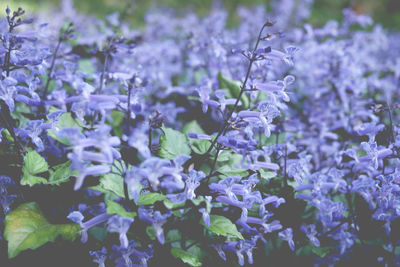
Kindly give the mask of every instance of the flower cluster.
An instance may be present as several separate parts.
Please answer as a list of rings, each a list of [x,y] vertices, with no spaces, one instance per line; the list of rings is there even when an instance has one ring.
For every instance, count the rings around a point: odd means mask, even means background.
[[[227,12],[215,7],[204,19],[190,12],[180,17],[172,11],[153,9],[145,16],[146,28],[132,29],[122,14],[113,13],[102,20],[79,14],[69,0],[64,0],[62,13],[57,13],[50,25],[42,22],[48,14],[38,14],[34,20],[26,19],[22,8],[13,12],[7,7],[5,17],[0,19],[0,156],[7,166],[0,174],[0,201],[5,216],[4,235],[12,258],[24,249],[36,248],[44,243],[21,248],[12,241],[17,232],[10,220],[27,209],[18,208],[24,201],[23,195],[38,188],[51,191],[62,186],[70,189],[71,200],[65,200],[71,213],[55,209],[71,227],[79,227],[71,236],[80,236],[94,262],[100,267],[112,262],[117,266],[141,266],[174,263],[176,258],[190,265],[257,264],[278,260],[281,266],[299,264],[319,266],[342,264],[362,264],[363,260],[388,266],[400,263],[398,234],[400,230],[400,111],[398,106],[400,78],[400,36],[375,25],[370,17],[345,8],[342,22],[330,21],[320,28],[301,23],[308,18],[313,0],[272,1],[273,13],[261,8],[236,10],[242,22],[235,28],[226,28]],[[53,241],[55,237],[43,230],[44,240]],[[65,238],[66,225],[61,225],[58,231]],[[277,24],[265,18],[276,18]]]

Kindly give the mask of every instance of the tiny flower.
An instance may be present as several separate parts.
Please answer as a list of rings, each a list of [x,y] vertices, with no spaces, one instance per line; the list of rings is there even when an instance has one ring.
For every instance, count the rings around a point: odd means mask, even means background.
[[[295,245],[293,239],[293,232],[291,228],[287,228],[279,233],[279,237],[285,241],[287,241],[290,248],[293,252],[295,249]]]
[[[114,232],[119,233],[119,237],[121,245],[121,247],[126,248],[128,247],[129,242],[127,237],[127,233],[131,224],[134,220],[133,218],[125,218],[117,215],[113,215],[108,221],[108,231],[112,233]]]
[[[97,251],[89,251],[90,256],[94,257],[93,258],[93,262],[97,263],[98,265],[98,267],[105,267],[105,262],[107,258],[107,251],[105,247],[102,247],[102,249]]]

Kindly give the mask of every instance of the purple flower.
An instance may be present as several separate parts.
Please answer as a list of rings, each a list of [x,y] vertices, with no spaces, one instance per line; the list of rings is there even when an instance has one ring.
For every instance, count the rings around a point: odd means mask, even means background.
[[[288,228],[280,232],[279,233],[279,237],[285,241],[287,241],[290,248],[293,252],[295,249],[295,245],[293,239],[293,232],[292,228]]]
[[[119,237],[121,246],[123,248],[127,248],[129,243],[127,236],[127,233],[131,224],[134,220],[133,218],[124,218],[120,216],[116,215],[115,215],[110,218],[109,217],[108,222],[107,221],[108,226],[107,230],[111,233],[116,232],[114,233],[119,233]]]
[[[82,243],[86,243],[88,239],[88,235],[87,232],[90,228],[105,222],[109,219],[112,215],[111,215],[104,213],[100,214],[85,222],[83,222],[84,217],[81,212],[77,211],[72,211],[67,217],[67,218],[76,223],[80,225],[81,229],[81,235],[82,233],[81,241]]]
[[[300,228],[306,235],[309,239],[312,244],[317,247],[321,246],[320,245],[320,242],[317,237],[316,237],[318,233],[314,224],[309,224],[311,225],[302,225]]]
[[[98,265],[98,267],[105,267],[105,262],[107,258],[107,251],[105,247],[102,247],[102,249],[97,251],[89,251],[90,256],[94,257],[93,258],[93,262],[97,263]]]
[[[164,244],[165,240],[164,233],[162,226],[166,223],[168,218],[172,215],[169,211],[169,213],[162,214],[158,211],[154,211],[150,209],[143,206],[140,206],[138,212],[139,217],[141,220],[146,222],[152,225],[154,229],[157,240],[162,244]]]

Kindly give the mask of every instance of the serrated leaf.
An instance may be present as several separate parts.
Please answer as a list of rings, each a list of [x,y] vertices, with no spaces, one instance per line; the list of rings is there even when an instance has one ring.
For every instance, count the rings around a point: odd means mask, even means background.
[[[219,88],[226,90],[229,95],[227,93],[227,97],[236,98],[239,96],[241,89],[240,84],[241,86],[240,82],[231,80],[228,78],[223,76],[222,73],[218,73]],[[249,105],[249,101],[246,95],[244,94],[243,93],[240,99],[244,108],[247,108]]]
[[[134,212],[127,212],[124,207],[122,207],[119,203],[109,200],[107,200],[106,203],[107,206],[106,211],[109,214],[116,214],[122,217],[128,218],[132,218],[136,216],[136,213]]]
[[[190,253],[185,251],[180,248],[171,248],[171,253],[173,257],[181,259],[183,262],[188,264],[191,266],[201,266],[202,264],[198,258],[194,255],[190,254]]]
[[[205,228],[214,233],[218,235],[227,236],[232,236],[236,237],[240,239],[244,239],[241,233],[237,231],[236,225],[232,223],[229,219],[223,216],[215,215],[210,215],[210,226],[206,226],[202,219],[200,222]]]
[[[136,204],[140,206],[143,205],[151,205],[155,203],[157,201],[161,201],[166,199],[167,198],[163,195],[159,193],[146,193],[148,194],[144,194],[140,195],[138,201],[136,201]]]
[[[175,159],[175,157],[183,154],[190,155],[191,151],[189,145],[187,137],[182,133],[178,131],[168,128],[162,127],[164,134],[160,138],[160,147],[159,156],[163,158],[171,159]]]
[[[26,154],[24,158],[23,177],[20,181],[21,185],[27,185],[32,186],[36,184],[43,183],[47,183],[47,180],[41,177],[35,176],[36,175],[40,173],[45,172],[48,170],[48,165],[45,159],[35,151],[31,151]]]
[[[80,227],[78,224],[64,224],[54,225],[49,223],[43,215],[37,203],[33,202],[25,203],[21,205],[14,210],[7,214],[4,222],[5,224],[4,236],[8,243],[8,257],[13,258],[23,251],[29,249],[35,249],[43,245],[48,242],[54,242],[57,237],[60,236],[65,240],[72,241],[79,235]]]
[[[123,186],[124,180],[123,182],[123,177],[120,176],[115,174],[104,174],[100,179],[100,186],[104,189],[108,190],[114,193],[120,197],[125,197],[124,192]]]
[[[72,163],[71,161],[70,161],[65,162],[65,163],[54,166],[54,172],[51,173],[49,179],[48,184],[60,185],[62,183],[67,182],[69,181],[71,176],[75,176],[79,173],[75,170],[71,170],[70,167]]]
[[[32,187],[33,186],[37,184],[46,184],[47,182],[48,181],[44,178],[32,175],[30,175],[24,168],[23,170],[23,177],[20,182],[22,186],[23,185],[28,185]]]
[[[24,160],[24,166],[30,174],[34,175],[37,174],[44,172],[48,170],[48,165],[45,159],[35,151],[30,151],[25,155]]]

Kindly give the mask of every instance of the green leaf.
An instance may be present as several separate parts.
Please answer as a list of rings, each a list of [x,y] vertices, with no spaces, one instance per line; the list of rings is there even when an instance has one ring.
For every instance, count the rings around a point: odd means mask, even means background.
[[[201,204],[203,202],[207,203],[206,204],[206,208],[208,213],[210,213],[211,209],[211,202],[207,201],[203,196],[198,196],[197,198],[193,199],[192,200],[193,204],[197,206]]]
[[[62,114],[58,120],[56,126],[58,129],[71,128],[76,127],[81,129],[84,126],[82,122],[77,119],[74,119],[71,114],[72,113],[67,112],[67,113]],[[65,145],[70,145],[69,140],[66,138],[62,138],[58,137],[54,130],[50,129],[46,131],[48,135],[61,143]]]
[[[151,205],[158,201],[161,201],[166,199],[167,198],[163,195],[159,193],[146,193],[148,194],[144,194],[140,195],[138,201],[135,203],[140,206],[143,205]]]
[[[226,176],[231,176],[238,175],[244,177],[244,176],[248,176],[249,174],[247,170],[242,168],[236,168],[226,165],[224,165],[217,170],[217,171]]]
[[[313,245],[311,245],[312,251],[313,253],[322,258],[323,258],[334,250],[335,250],[335,247],[317,247]]]
[[[205,134],[204,130],[201,127],[198,123],[197,121],[191,121],[183,126],[182,131],[185,134],[187,134],[191,132],[199,134]]]
[[[119,203],[109,200],[107,200],[106,203],[107,206],[106,211],[109,214],[116,214],[122,217],[128,218],[132,218],[136,216],[136,213],[134,212],[127,212],[124,207],[122,207]]]
[[[97,70],[96,69],[93,65],[91,60],[89,59],[82,59],[78,61],[78,69],[83,72],[87,74],[95,74],[93,73]]]
[[[36,184],[43,183],[47,183],[47,180],[41,177],[35,176],[35,175],[40,173],[45,172],[48,170],[48,165],[45,159],[35,151],[31,151],[26,154],[24,158],[23,177],[20,181],[21,185],[27,185],[32,186]]]
[[[218,157],[217,160],[218,162],[222,162],[229,161],[231,158],[232,152],[230,151],[225,150],[221,152],[220,152]]]
[[[227,97],[236,98],[239,96],[241,89],[240,84],[241,86],[240,82],[231,80],[226,77],[223,76],[221,72],[218,75],[219,87],[222,89],[226,90],[229,94],[227,94]],[[242,107],[245,108],[249,107],[249,101],[246,95],[242,93],[241,99],[240,99],[242,103]]]
[[[151,240],[155,240],[156,239],[154,227],[152,226],[147,226],[146,229],[146,233]]]
[[[100,191],[104,193],[109,192],[111,192],[115,194],[120,197],[125,198],[124,187],[124,180],[122,176],[112,173],[111,173],[103,175],[100,179],[100,183],[98,186],[92,187],[90,188],[92,189]],[[117,168],[113,166],[111,168],[113,172],[118,172]]]
[[[111,113],[112,121],[108,123],[111,125],[114,132],[117,136],[122,137],[123,129],[123,120],[125,116],[125,114],[124,113],[119,111],[113,110]]]
[[[210,147],[211,146],[211,142],[207,140],[202,140],[189,138],[190,145],[193,151],[198,154],[202,154],[201,155],[206,153]]]
[[[29,249],[35,249],[48,242],[54,242],[57,237],[60,236],[65,240],[72,241],[79,235],[80,227],[78,224],[62,224],[54,225],[49,223],[43,215],[37,203],[33,202],[25,203],[9,213],[8,214],[5,219],[5,225],[4,236],[8,243],[8,257],[13,258],[23,251]]]
[[[232,223],[229,219],[223,216],[215,215],[210,215],[210,225],[208,228],[201,219],[200,223],[204,226],[210,231],[218,235],[227,236],[232,236],[236,237],[240,239],[244,239],[241,233],[237,231],[236,225]]]
[[[173,229],[169,231],[168,232],[165,237],[165,242],[167,243],[171,243],[175,242],[180,241],[182,237],[181,238],[181,233],[180,231],[176,229]]]
[[[279,134],[274,134],[269,137],[267,137],[264,135],[261,136],[261,144],[264,146],[268,146],[278,144],[282,144],[286,142],[286,133],[284,132]]]
[[[46,184],[47,182],[48,181],[44,178],[32,175],[26,172],[24,168],[23,171],[23,177],[20,182],[22,186],[23,185],[28,185],[31,187],[37,184]]]
[[[197,198],[190,200],[192,201],[194,205],[198,206],[199,205],[203,202],[206,202],[206,199],[202,196],[198,196]]]
[[[32,113],[31,112],[30,107],[24,103],[18,102],[16,102],[15,105],[14,111],[10,113],[10,114],[13,119],[18,121],[20,125],[28,121],[30,121],[31,120],[24,115]]]
[[[171,253],[173,257],[181,259],[183,262],[188,264],[191,266],[201,266],[202,264],[198,258],[194,255],[190,254],[190,253],[185,251],[180,248],[171,248]]]
[[[5,129],[2,131],[2,135],[3,133],[5,137],[8,141],[14,142],[15,141],[13,137],[11,135],[7,129]]]
[[[268,180],[274,177],[276,177],[276,173],[271,171],[265,171],[265,170],[261,168],[261,169],[258,170],[260,174],[261,178],[266,179],[264,180]]]
[[[38,174],[44,172],[48,170],[48,165],[44,158],[35,151],[30,151],[25,155],[24,160],[24,166],[30,174],[34,174],[32,175]]]
[[[96,227],[91,227],[88,231],[88,233],[96,239],[101,242],[103,242],[107,235],[107,229],[104,227],[100,227],[94,226]]]
[[[166,208],[167,207],[169,209],[173,209],[185,206],[185,202],[177,203],[172,202],[170,199],[166,198],[165,199],[163,202]]]
[[[175,157],[183,154],[190,155],[191,151],[188,142],[189,144],[187,137],[182,133],[178,131],[169,128],[161,127],[164,132],[164,133],[160,138],[160,147],[159,156],[163,158],[171,159],[175,159]]]
[[[70,167],[72,163],[71,161],[66,161],[68,162],[54,166],[54,170],[50,175],[49,179],[48,184],[60,185],[62,183],[67,182],[69,181],[71,176],[74,176],[78,174],[78,171],[74,170],[71,170]]]

